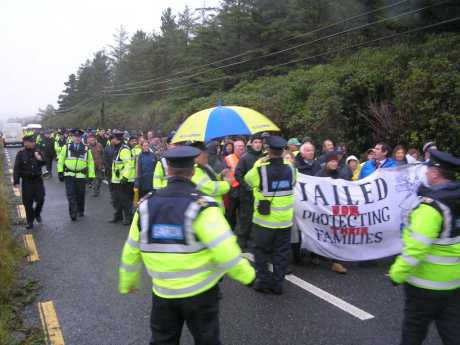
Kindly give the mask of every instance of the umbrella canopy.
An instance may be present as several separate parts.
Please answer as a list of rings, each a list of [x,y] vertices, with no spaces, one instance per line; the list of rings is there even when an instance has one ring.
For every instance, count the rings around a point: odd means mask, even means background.
[[[177,131],[172,141],[174,143],[188,141],[193,141],[208,142],[213,139],[234,135],[252,135],[259,132],[276,131],[281,131],[272,121],[260,113],[252,109],[238,106],[217,106],[217,107],[206,109],[198,112],[188,117],[182,124]]]

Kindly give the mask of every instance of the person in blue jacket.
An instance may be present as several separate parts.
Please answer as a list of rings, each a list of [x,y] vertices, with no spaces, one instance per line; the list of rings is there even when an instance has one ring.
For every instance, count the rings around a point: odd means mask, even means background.
[[[360,179],[364,178],[370,175],[378,169],[381,168],[393,168],[397,166],[396,162],[390,157],[392,151],[390,146],[383,142],[381,142],[376,144],[373,150],[374,154],[374,159],[368,161],[364,164],[360,173],[359,178]]]
[[[157,159],[155,155],[151,149],[147,141],[142,144],[142,151],[136,158],[136,179],[134,185],[134,187],[139,189],[139,198],[141,198],[151,191],[153,190],[153,175],[155,166]]]

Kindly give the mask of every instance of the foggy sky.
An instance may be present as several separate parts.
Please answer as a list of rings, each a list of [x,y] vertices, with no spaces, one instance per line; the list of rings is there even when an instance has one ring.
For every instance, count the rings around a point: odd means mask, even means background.
[[[217,6],[220,0],[172,0],[168,1],[150,0],[80,0],[76,1],[64,0],[0,0],[0,120],[17,116],[34,116],[39,108],[43,108],[48,104],[56,105],[57,98],[63,89],[69,75],[76,72],[80,64],[84,63],[86,59],[91,59],[96,51],[103,49],[113,42],[112,36],[122,24],[131,36],[138,29],[148,32],[159,30],[162,10],[170,6],[176,13],[183,10],[186,4],[192,9],[202,7],[205,2],[207,6]]]

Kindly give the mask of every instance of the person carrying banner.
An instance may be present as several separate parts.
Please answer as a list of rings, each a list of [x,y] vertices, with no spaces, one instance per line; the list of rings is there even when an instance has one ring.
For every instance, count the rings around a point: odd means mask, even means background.
[[[460,170],[460,159],[450,154],[435,150],[431,150],[426,174],[429,188],[421,188],[418,193],[422,198],[420,204],[411,212],[408,225],[404,228],[403,237],[404,247],[402,253],[391,267],[389,275],[391,280],[395,285],[404,284],[406,297],[401,345],[421,345],[426,336],[430,323],[435,321],[440,336],[444,345],[452,345],[459,344],[460,338],[460,328],[458,327],[460,319],[460,182],[455,182],[455,171]]]
[[[293,224],[294,200],[294,188],[296,181],[296,175],[295,168],[282,159],[283,151],[287,144],[286,140],[277,136],[272,136],[265,139],[269,149],[268,156],[257,161],[254,166],[245,176],[244,181],[252,188],[254,197],[253,228],[255,263],[257,274],[257,278],[254,284],[254,289],[259,292],[272,292],[276,294],[282,294],[284,277],[287,271],[290,252],[290,246],[291,228]],[[273,275],[268,271],[268,261],[273,263]]]

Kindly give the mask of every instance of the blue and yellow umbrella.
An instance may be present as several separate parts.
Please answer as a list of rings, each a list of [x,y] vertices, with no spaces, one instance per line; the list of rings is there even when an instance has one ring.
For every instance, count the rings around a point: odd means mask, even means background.
[[[206,109],[198,112],[188,117],[182,124],[177,131],[172,141],[173,143],[191,141],[208,142],[213,139],[236,135],[251,135],[262,132],[279,131],[281,130],[269,119],[260,113],[252,109],[238,106],[217,106],[217,107]]]

